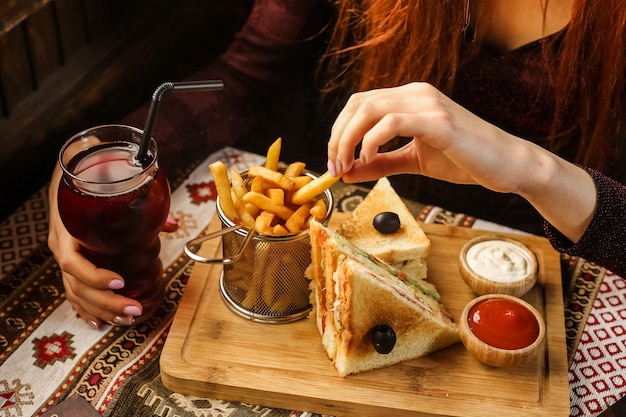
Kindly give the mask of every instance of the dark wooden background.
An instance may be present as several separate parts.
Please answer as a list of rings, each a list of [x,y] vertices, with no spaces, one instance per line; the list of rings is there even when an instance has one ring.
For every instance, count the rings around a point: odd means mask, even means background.
[[[180,0],[0,0],[0,191],[0,221],[48,180],[60,146],[69,136],[92,125],[113,122],[141,103],[149,100],[155,88],[163,82],[179,79],[197,67],[203,65],[222,51],[245,18],[250,1]]]

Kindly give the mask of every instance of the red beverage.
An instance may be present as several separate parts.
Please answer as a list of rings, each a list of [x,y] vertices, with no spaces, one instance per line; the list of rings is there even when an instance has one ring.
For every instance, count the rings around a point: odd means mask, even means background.
[[[117,272],[124,278],[126,287],[116,292],[141,302],[143,309],[142,319],[151,314],[162,301],[164,286],[162,279],[162,264],[159,257],[160,247],[159,233],[167,218],[170,204],[170,188],[164,172],[158,167],[156,145],[153,140],[146,159],[141,165],[135,160],[142,131],[130,127],[113,125],[99,127],[75,136],[61,150],[60,159],[63,170],[63,177],[59,187],[58,203],[60,216],[66,228],[81,244],[81,252],[96,266]]]

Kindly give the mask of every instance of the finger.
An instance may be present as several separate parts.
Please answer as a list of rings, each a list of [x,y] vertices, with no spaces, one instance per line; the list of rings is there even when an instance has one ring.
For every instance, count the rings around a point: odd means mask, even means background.
[[[75,280],[89,287],[102,290],[109,289],[120,289],[124,287],[124,279],[118,274],[112,271],[106,269],[98,268],[78,252],[74,250],[72,251],[64,251],[62,255],[56,260],[64,274],[67,274]]]
[[[67,298],[82,318],[99,329],[103,321],[121,325],[129,325],[133,323],[135,317],[140,316],[142,312],[141,304],[136,301],[118,294],[110,290],[100,290],[83,285],[81,282],[68,274],[64,274],[63,278]]]
[[[171,216],[168,216],[166,221],[164,225],[163,226],[162,231],[169,233],[174,232],[179,229],[177,228],[179,227],[178,220]]]
[[[104,323],[104,321],[92,315],[84,310],[80,305],[73,303],[68,299],[73,309],[76,313],[76,317],[85,320],[92,328],[96,329],[100,329]]]
[[[134,300],[115,293],[111,290],[117,290],[124,287],[124,279],[118,274],[109,270],[98,268],[79,253],[76,239],[66,237],[62,239],[53,239],[53,245],[56,249],[55,257],[62,271],[62,276],[67,298],[82,318],[95,327],[99,328],[104,321],[120,324],[132,324],[134,316],[140,315],[142,311],[141,304]]]
[[[399,173],[420,174],[419,157],[415,141],[410,143],[393,151],[386,152],[381,156],[379,152],[379,148],[398,136],[406,137],[423,134],[422,128],[428,123],[421,114],[409,113],[387,113],[380,118],[363,136],[359,158],[359,170],[370,166],[370,162],[376,161],[377,165],[371,167],[381,173],[379,164],[386,163],[390,165],[384,170],[388,175]],[[349,175],[346,179],[350,180],[355,177]]]
[[[415,124],[411,119],[416,119],[418,116],[401,113],[390,113],[383,116],[377,123],[364,133],[359,158],[362,164],[366,164],[377,155],[380,148],[382,146],[397,136],[412,136],[416,129],[411,130],[411,126]]]
[[[356,183],[361,182],[374,181],[382,177],[417,171],[414,167],[416,163],[411,143],[403,147],[393,151],[375,154],[364,164],[362,159],[357,159],[349,172],[343,174],[342,180],[347,183]]]
[[[90,287],[100,289],[120,289],[124,287],[124,279],[118,274],[109,270],[98,268],[80,253],[78,241],[69,235],[70,234],[62,228],[60,232],[55,232],[53,238],[49,240],[49,245],[53,251],[54,257],[62,272]]]
[[[374,91],[353,94],[348,100],[346,104],[339,114],[334,123],[331,130],[331,135],[328,144],[328,168],[332,175],[339,175],[343,172],[349,170],[354,160],[354,150],[359,142],[361,137],[353,138],[351,143],[346,143],[345,130],[350,123],[354,116],[360,109],[364,100],[376,92]],[[339,157],[339,150],[340,142],[343,149],[350,148],[353,150],[343,153],[349,156]]]
[[[81,306],[77,304],[73,304],[73,307],[78,317],[84,320],[92,327],[99,330],[105,323],[122,326],[129,326],[135,323],[136,316],[130,315],[114,315],[96,312],[96,315],[92,314],[90,311],[86,310]],[[105,317],[101,319],[99,316]]]
[[[394,126],[395,113],[418,114],[424,110],[431,101],[430,96],[424,94],[424,85],[417,83],[402,86],[377,90],[353,96],[350,106],[342,116],[347,118],[340,120],[340,127],[334,132],[336,144],[336,160],[343,162],[343,172],[347,172],[351,169],[354,158],[354,152],[358,144],[369,135],[370,131],[377,128],[379,132],[376,136],[376,141],[370,142],[369,147],[365,154],[361,153],[360,157],[369,156],[377,152],[378,148],[397,136],[413,136],[408,124],[401,126]],[[387,131],[384,135],[379,134]],[[375,142],[376,146],[372,146]]]

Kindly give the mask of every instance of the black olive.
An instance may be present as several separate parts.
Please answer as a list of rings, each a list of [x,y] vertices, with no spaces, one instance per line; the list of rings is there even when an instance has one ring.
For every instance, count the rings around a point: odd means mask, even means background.
[[[374,348],[378,353],[382,354],[386,354],[390,353],[393,349],[395,345],[396,341],[396,335],[394,331],[390,326],[384,324],[382,325],[378,325],[373,328],[371,332],[371,337]]]
[[[388,234],[394,233],[399,229],[401,224],[398,214],[391,212],[381,212],[374,217],[373,221],[373,225],[375,229],[381,233]]]

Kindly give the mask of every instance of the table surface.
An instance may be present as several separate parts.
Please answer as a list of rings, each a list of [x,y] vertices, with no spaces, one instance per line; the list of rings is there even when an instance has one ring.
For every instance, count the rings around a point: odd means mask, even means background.
[[[182,178],[173,182],[172,215],[180,219],[180,229],[175,233],[162,235],[162,256],[168,283],[163,305],[149,320],[132,327],[107,326],[97,331],[76,317],[64,295],[60,271],[46,244],[48,207],[45,188],[36,193],[0,225],[0,416],[46,415],[70,397],[80,397],[80,405],[88,404],[100,414],[107,416],[145,415],[216,416],[255,415],[264,416],[296,416],[315,415],[306,411],[274,409],[212,398],[201,398],[173,392],[163,386],[160,377],[159,359],[177,308],[194,265],[181,251],[185,242],[203,233],[215,213],[215,189],[208,167],[209,162],[220,159],[241,172],[251,165],[263,163],[263,157],[232,148],[226,148],[213,154]],[[626,280],[581,259],[561,256],[564,280],[565,326],[569,366],[570,416],[626,415],[626,322]],[[420,221],[487,230],[516,231],[458,213],[413,202],[406,203]],[[339,185],[335,191],[338,211],[351,211],[368,191],[359,187]]]

